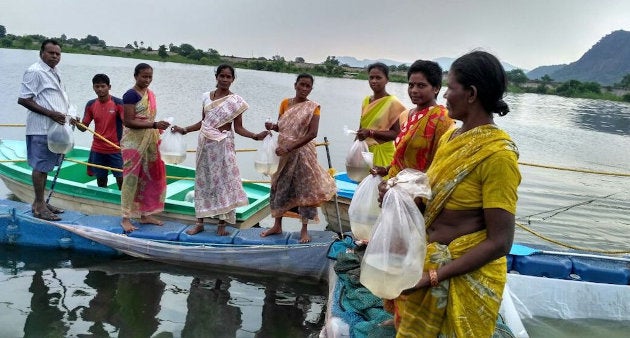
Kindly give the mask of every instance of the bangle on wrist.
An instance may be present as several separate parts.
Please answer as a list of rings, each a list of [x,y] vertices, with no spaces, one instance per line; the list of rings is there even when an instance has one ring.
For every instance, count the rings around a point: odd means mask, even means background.
[[[184,130],[184,134],[183,132],[184,135],[188,133],[188,127],[186,127],[182,130]]]
[[[429,271],[430,283],[431,287],[437,287],[439,284],[437,272],[435,269],[430,269]]]
[[[155,129],[157,129],[157,122],[153,122],[152,124],[152,128]]]
[[[374,130],[370,129],[369,130],[369,136],[372,138],[374,138]]]

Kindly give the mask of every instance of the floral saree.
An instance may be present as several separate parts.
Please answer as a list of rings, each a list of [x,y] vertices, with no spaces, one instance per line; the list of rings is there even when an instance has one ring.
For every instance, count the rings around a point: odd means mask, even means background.
[[[166,191],[166,175],[165,168],[158,149],[159,137],[159,131],[155,129],[140,129],[124,128],[122,138],[120,142],[122,151],[123,163],[123,182],[121,190],[121,205],[123,218],[138,218],[163,211]],[[135,118],[151,122],[155,120],[157,110],[155,96],[152,91],[148,90],[146,94],[135,104]]]
[[[395,321],[397,328],[397,337],[491,337],[494,331],[506,278],[506,257],[501,257],[472,272],[442,281],[437,287],[420,289],[406,296],[399,297],[395,303]],[[427,173],[431,182],[433,197],[428,203],[425,212],[425,223],[428,228],[440,213],[457,184],[479,164],[496,152],[507,150],[517,152],[516,147],[505,132],[492,125],[485,125],[473,129],[447,142],[441,142],[434,161]],[[424,270],[436,269],[463,255],[486,239],[486,229],[462,236],[445,245],[433,242],[428,244]]]
[[[272,177],[270,204],[272,217],[282,217],[284,213],[298,206],[298,211],[302,219],[313,220],[317,218],[317,206],[323,202],[331,199],[336,192],[336,186],[332,176],[318,164],[315,142],[312,141],[301,147],[293,150],[286,155],[281,157],[278,169]],[[290,105],[287,109],[279,118],[278,123],[279,136],[278,141],[278,147],[293,143],[306,134],[315,110],[320,105],[312,101],[306,101]]]
[[[377,130],[388,130],[397,122],[400,115],[405,109],[401,102],[394,96],[390,95],[370,102],[370,95],[363,100],[362,107],[362,112],[360,122],[360,128],[365,128]],[[391,163],[394,152],[394,143],[391,141],[380,143],[372,138],[367,138],[366,141],[370,151],[374,154],[374,166],[386,166]]]
[[[447,109],[441,105],[437,105],[429,107],[417,112],[413,111],[410,114],[401,125],[401,132],[394,141],[395,149],[393,158],[387,178],[396,176],[402,169],[411,168],[425,172],[433,160],[437,147],[438,142],[442,135],[454,125],[453,121],[448,115]]]
[[[231,224],[236,224],[235,208],[248,204],[248,198],[242,186],[240,174],[237,164],[234,140],[234,133],[230,130],[220,131],[218,128],[232,121],[249,107],[241,96],[234,94],[213,101],[204,99],[204,108],[205,115],[198,139],[195,181],[195,212],[197,218],[216,217]]]

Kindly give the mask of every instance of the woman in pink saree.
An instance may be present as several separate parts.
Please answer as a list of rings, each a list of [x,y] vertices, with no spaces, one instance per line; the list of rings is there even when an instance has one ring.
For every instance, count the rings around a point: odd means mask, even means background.
[[[123,182],[121,190],[122,226],[125,234],[137,229],[131,222],[130,218],[140,218],[140,223],[162,225],[162,221],[151,215],[163,211],[166,188],[166,179],[165,168],[158,149],[159,137],[159,130],[163,130],[170,126],[167,121],[155,121],[157,111],[155,95],[148,87],[152,81],[153,73],[152,67],[145,63],[141,63],[136,66],[134,72],[136,84],[123,95],[124,111],[123,122],[124,126],[122,138],[120,142],[123,160]]]
[[[318,132],[320,109],[319,104],[307,99],[313,87],[313,77],[309,74],[299,74],[294,86],[296,93],[295,97],[283,100],[280,106],[278,124],[264,123],[267,129],[279,132],[277,154],[280,158],[278,170],[272,177],[270,202],[271,214],[275,219],[273,227],[261,233],[262,237],[282,232],[282,217],[287,212],[297,210],[302,222],[301,236],[300,243],[306,243],[310,241],[307,229],[308,220],[317,220],[317,206],[323,202],[331,199],[336,192],[336,185],[330,174],[319,165],[314,140]]]
[[[175,126],[171,130],[184,134],[193,131],[200,130],[197,148],[195,183],[195,196],[194,201],[197,220],[195,226],[186,232],[191,236],[204,230],[204,218],[215,218],[219,220],[217,234],[221,236],[229,234],[225,227],[227,223],[236,224],[236,207],[248,205],[248,199],[242,185],[239,169],[237,165],[234,138],[232,130],[232,122],[234,122],[234,131],[239,135],[257,140],[263,140],[269,131],[264,131],[256,134],[247,130],[242,124],[242,115],[249,107],[243,98],[231,92],[230,87],[236,77],[232,66],[225,64],[217,66],[215,77],[217,81],[216,90],[204,93],[202,97],[202,120],[193,125],[183,128]]]

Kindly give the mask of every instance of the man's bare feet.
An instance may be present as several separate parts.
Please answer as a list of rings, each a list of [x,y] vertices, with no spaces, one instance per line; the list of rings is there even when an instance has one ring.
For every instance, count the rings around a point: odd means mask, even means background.
[[[304,226],[301,230],[301,234],[300,243],[305,244],[303,243],[308,243],[311,241],[311,237],[309,235],[307,230],[306,230]]]
[[[145,216],[141,216],[139,223],[144,224],[152,224],[160,226],[162,226],[164,222],[155,217],[151,215],[147,215]]]
[[[123,218],[123,219],[121,222],[121,227],[123,228],[123,232],[126,233],[130,233],[138,229],[138,228],[133,225],[128,218]]]
[[[190,235],[194,235],[196,234],[204,231],[204,227],[203,223],[201,223],[197,222],[194,227],[186,231],[187,234]]]
[[[216,232],[218,236],[225,236],[229,235],[229,232],[226,230],[225,225],[226,224],[219,224]]]
[[[274,225],[273,227],[263,231],[260,235],[262,237],[264,237],[275,234],[279,234],[282,233],[282,227],[280,226]]]

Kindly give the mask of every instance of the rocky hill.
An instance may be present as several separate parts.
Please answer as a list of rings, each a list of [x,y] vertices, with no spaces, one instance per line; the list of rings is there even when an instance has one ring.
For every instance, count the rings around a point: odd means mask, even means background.
[[[603,85],[611,85],[619,82],[625,75],[630,73],[630,32],[621,30],[617,30],[607,35],[598,42],[578,60],[547,74],[553,79],[557,81],[578,80],[584,82],[597,82]],[[532,78],[530,74],[538,71],[540,67],[527,74]]]

